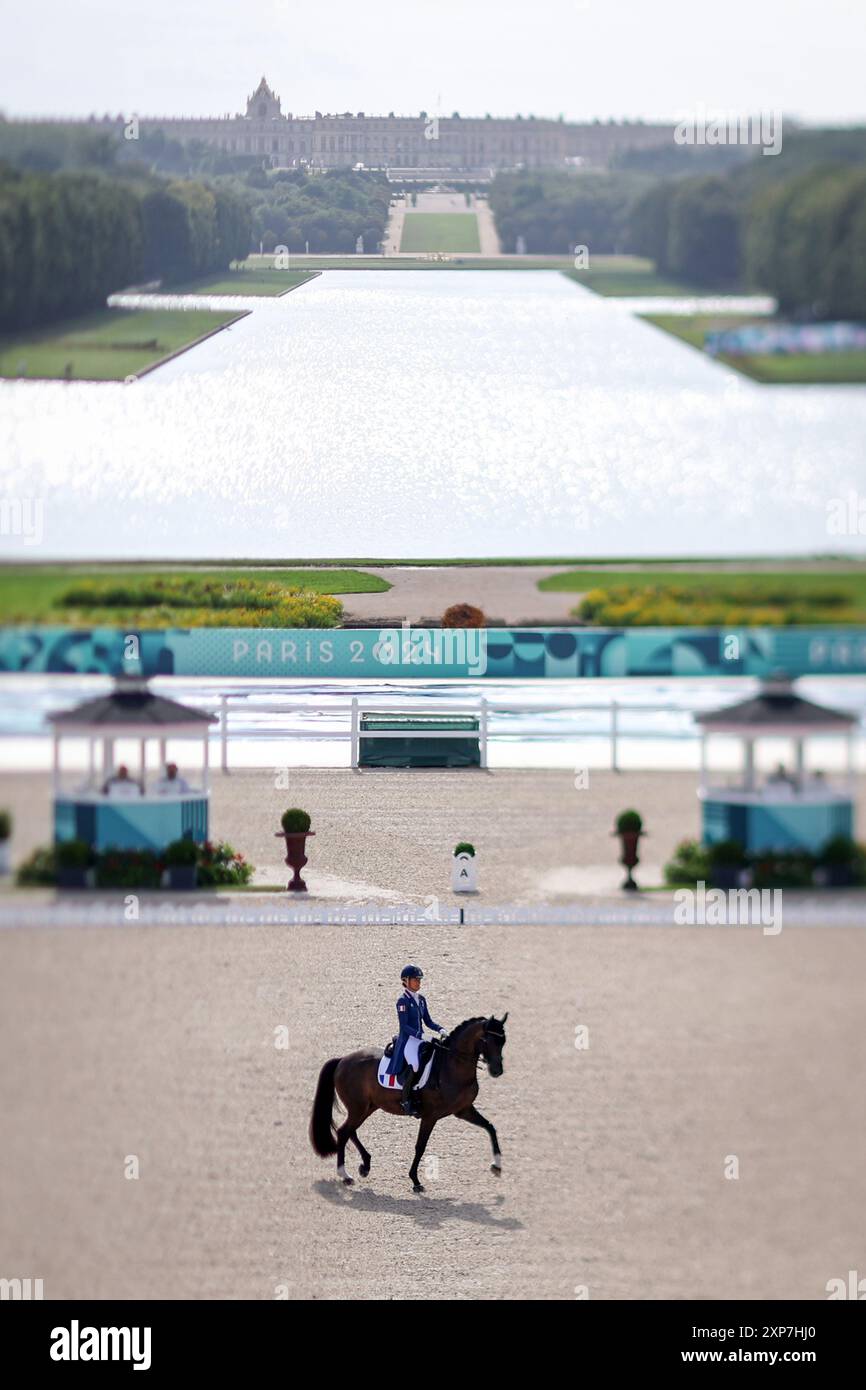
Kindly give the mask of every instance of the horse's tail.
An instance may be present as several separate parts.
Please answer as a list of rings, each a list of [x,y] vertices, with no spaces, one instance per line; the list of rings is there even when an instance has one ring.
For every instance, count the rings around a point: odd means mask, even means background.
[[[335,1095],[334,1075],[341,1058],[333,1058],[325,1063],[321,1070],[312,1108],[309,1131],[310,1142],[316,1153],[323,1158],[337,1154],[336,1134],[332,1118]]]

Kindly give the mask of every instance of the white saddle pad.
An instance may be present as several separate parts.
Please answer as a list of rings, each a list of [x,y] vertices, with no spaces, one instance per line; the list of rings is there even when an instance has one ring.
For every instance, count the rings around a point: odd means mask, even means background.
[[[398,1076],[388,1073],[387,1069],[390,1064],[391,1059],[383,1054],[379,1062],[378,1075],[379,1084],[390,1090],[402,1090]],[[432,1052],[420,1076],[413,1087],[416,1092],[422,1089],[428,1080],[435,1054]]]

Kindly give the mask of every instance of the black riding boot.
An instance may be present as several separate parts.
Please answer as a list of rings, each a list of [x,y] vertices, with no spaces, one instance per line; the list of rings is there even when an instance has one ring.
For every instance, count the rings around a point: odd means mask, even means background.
[[[416,1077],[414,1069],[409,1066],[402,1090],[402,1108],[405,1114],[409,1116],[417,1116],[419,1112],[417,1106],[413,1093]]]

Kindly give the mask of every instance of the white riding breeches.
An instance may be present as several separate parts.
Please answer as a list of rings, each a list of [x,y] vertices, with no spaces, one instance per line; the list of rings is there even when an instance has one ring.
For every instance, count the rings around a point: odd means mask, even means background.
[[[417,1072],[419,1069],[419,1050],[422,1039],[414,1037],[410,1037],[406,1043],[404,1051],[404,1058],[413,1068]]]

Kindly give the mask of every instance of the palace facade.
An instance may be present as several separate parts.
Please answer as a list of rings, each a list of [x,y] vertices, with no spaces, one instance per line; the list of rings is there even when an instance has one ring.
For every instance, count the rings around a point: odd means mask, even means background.
[[[357,166],[387,170],[392,177],[420,178],[437,174],[488,178],[498,170],[524,167],[565,168],[571,166],[607,167],[614,155],[626,150],[656,147],[673,142],[674,125],[602,122],[580,124],[532,117],[515,119],[442,117],[423,112],[416,116],[369,116],[362,112],[300,117],[291,112],[283,113],[281,101],[264,78],[247,100],[245,114],[201,119],[140,117],[142,133],[162,129],[169,136],[182,140],[198,139],[231,154],[256,155],[274,167],[307,167],[318,170]]]

